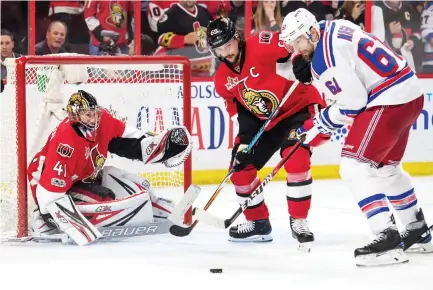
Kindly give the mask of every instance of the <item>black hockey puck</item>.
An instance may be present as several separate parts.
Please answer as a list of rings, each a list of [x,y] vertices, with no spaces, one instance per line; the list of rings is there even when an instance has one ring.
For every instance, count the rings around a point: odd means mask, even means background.
[[[223,270],[219,268],[217,269],[210,269],[210,272],[213,273],[222,273],[223,271]]]

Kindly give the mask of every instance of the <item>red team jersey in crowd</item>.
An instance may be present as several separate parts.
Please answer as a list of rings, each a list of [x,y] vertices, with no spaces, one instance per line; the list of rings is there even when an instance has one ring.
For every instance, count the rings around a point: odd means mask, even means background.
[[[251,38],[246,41],[245,50],[241,55],[240,65],[231,70],[225,63],[221,64],[216,73],[215,78],[215,85],[217,93],[224,98],[226,104],[226,108],[231,118],[236,117],[237,111],[236,100],[259,119],[266,120],[270,114],[278,105],[294,82],[294,78],[289,53],[279,40],[279,33],[263,32]],[[270,124],[267,130],[269,130],[282,120],[298,112],[310,104],[319,104],[325,106],[316,89],[312,86],[307,86],[300,83],[296,89],[280,110],[276,117]]]
[[[134,6],[134,1],[86,1],[84,8],[84,17],[90,31],[92,31],[99,26],[104,30],[110,30],[119,33],[119,38],[117,42],[118,45],[128,45],[127,33],[128,34],[127,28],[128,22],[127,16],[128,10],[133,16]],[[99,42],[91,32],[90,33],[91,41],[93,45],[99,45]]]
[[[109,143],[113,138],[122,137],[125,131],[125,124],[119,120],[111,116],[106,110],[102,109],[102,114],[99,127],[96,134],[94,143],[78,135],[74,128],[71,125],[68,118],[62,121],[58,127],[51,133],[46,143],[40,152],[36,154],[29,166],[28,171],[28,175],[34,199],[36,203],[36,187],[38,184],[48,191],[53,192],[64,193],[71,188],[73,184],[79,181],[88,182],[93,182],[99,172],[102,168],[107,157]]]

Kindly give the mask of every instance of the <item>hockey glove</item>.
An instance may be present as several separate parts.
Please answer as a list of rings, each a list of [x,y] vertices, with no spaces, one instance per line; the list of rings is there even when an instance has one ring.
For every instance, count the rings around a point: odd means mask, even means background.
[[[233,169],[237,172],[242,170],[248,165],[250,165],[254,163],[253,157],[254,153],[254,149],[253,148],[250,152],[246,152],[245,149],[249,146],[245,144],[241,144],[238,148],[233,164]]]
[[[299,140],[301,136],[306,135],[306,140],[305,138],[304,144],[309,144],[314,147],[320,146],[324,143],[329,140],[332,134],[336,128],[329,126],[327,122],[324,119],[323,114],[329,107],[316,114],[313,118],[308,120],[304,122],[303,126],[297,129],[296,134]]]
[[[293,71],[296,78],[296,79],[305,84],[309,84],[312,82],[311,63],[310,61],[306,61],[301,55],[297,56],[293,59]]]

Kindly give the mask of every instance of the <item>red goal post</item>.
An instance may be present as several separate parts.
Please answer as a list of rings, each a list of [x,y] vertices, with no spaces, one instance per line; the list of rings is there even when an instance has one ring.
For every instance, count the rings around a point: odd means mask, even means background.
[[[0,210],[5,211],[2,218],[0,211],[0,235],[6,231],[1,227],[1,222],[6,223],[9,218],[11,223],[16,223],[16,233],[18,237],[28,236],[28,193],[27,168],[29,160],[33,156],[28,156],[30,144],[28,127],[35,120],[28,120],[29,100],[39,97],[39,93],[33,93],[39,89],[38,70],[46,70],[64,65],[75,66],[85,66],[89,74],[88,82],[77,86],[91,85],[94,90],[109,94],[113,85],[120,92],[131,89],[125,93],[134,95],[138,90],[141,95],[133,97],[139,102],[142,95],[146,104],[147,122],[152,125],[164,128],[164,118],[178,121],[191,132],[191,72],[190,61],[185,56],[108,56],[52,55],[50,56],[26,56],[11,60],[15,63],[8,67],[8,80],[2,98],[2,120],[3,129],[1,133],[1,143],[2,159],[11,159],[10,170],[5,168],[6,164],[2,165],[0,185]],[[183,185],[184,192],[192,182],[192,162],[190,156],[176,173],[169,172],[155,177],[162,187],[173,187]],[[124,101],[125,107],[136,105],[125,97],[120,102]],[[190,224],[192,217],[190,210],[185,217],[184,223]],[[100,94],[95,94],[96,99],[104,105],[104,96]],[[142,109],[139,110],[136,124],[139,124]],[[175,108],[176,100],[183,107],[179,110]],[[6,215],[14,215],[16,210],[16,219],[10,218]],[[11,224],[6,224],[3,228],[15,227]],[[165,112],[163,106],[169,107],[169,113]],[[113,106],[112,110],[117,113],[119,109]],[[113,95],[112,100],[118,101]],[[10,113],[3,114],[3,110]],[[12,163],[15,157],[16,164]]]

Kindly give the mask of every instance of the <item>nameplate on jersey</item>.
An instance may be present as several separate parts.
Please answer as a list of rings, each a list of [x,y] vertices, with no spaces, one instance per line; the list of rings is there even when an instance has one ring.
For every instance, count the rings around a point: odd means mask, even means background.
[[[59,144],[56,151],[60,156],[67,158],[71,158],[72,154],[73,154],[74,148],[67,144],[59,143]]]

